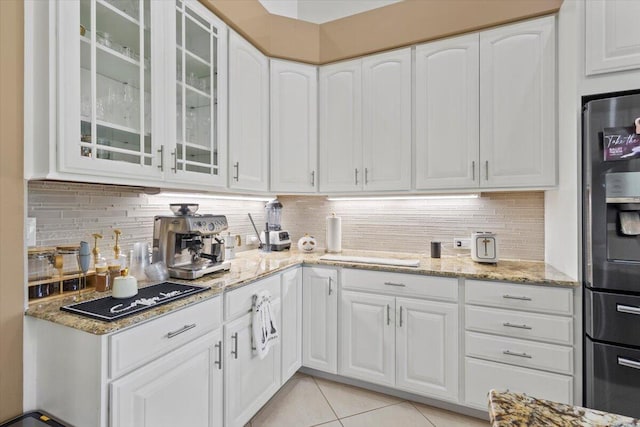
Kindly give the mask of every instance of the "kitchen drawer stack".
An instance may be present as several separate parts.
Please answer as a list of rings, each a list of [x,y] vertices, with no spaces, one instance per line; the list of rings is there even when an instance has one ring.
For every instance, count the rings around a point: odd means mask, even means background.
[[[574,332],[573,317],[573,289],[469,280],[465,283],[465,352],[465,400],[468,405],[486,410],[487,392],[492,389],[516,391],[555,401],[573,404],[573,365],[574,361],[573,336]]]

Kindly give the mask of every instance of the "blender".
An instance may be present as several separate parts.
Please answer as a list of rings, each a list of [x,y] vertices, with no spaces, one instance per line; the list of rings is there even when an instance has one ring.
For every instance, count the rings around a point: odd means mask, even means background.
[[[282,203],[277,198],[270,201],[265,204],[266,224],[266,230],[261,233],[260,238],[261,241],[267,251],[280,251],[289,249],[291,245],[291,242],[289,233],[281,228]]]

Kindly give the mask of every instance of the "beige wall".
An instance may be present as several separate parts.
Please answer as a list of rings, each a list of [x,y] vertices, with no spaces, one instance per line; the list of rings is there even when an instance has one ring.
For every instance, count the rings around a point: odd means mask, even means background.
[[[0,147],[2,151],[0,159],[0,240],[0,423],[22,412],[22,365],[24,276],[23,229],[24,199],[23,162],[23,19],[24,8],[22,0],[0,0],[0,87]]]
[[[319,25],[271,14],[256,0],[199,0],[268,56],[316,64],[323,64],[463,33],[533,17],[557,12],[564,0],[407,0]]]

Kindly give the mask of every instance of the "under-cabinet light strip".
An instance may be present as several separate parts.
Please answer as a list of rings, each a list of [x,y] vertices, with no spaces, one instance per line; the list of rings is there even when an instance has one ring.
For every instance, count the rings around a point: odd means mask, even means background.
[[[334,197],[327,197],[327,200],[332,201],[373,201],[396,200],[427,200],[450,199],[472,199],[479,198],[479,193],[470,193],[468,194],[454,194],[432,195],[401,196],[377,196],[369,197],[365,196],[361,197],[354,196]]]
[[[188,198],[197,199],[205,199],[226,200],[247,201],[266,202],[274,198],[261,197],[257,197],[234,195],[218,195],[212,194],[190,193],[183,193],[161,192],[155,197],[178,198],[183,200]]]

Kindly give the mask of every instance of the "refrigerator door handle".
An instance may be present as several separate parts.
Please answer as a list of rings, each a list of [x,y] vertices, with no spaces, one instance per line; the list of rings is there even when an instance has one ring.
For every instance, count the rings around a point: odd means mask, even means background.
[[[619,365],[631,368],[640,370],[640,362],[635,360],[625,358],[621,357],[617,357],[617,361]]]
[[[636,315],[640,315],[640,307],[616,304],[616,309],[618,312]]]

